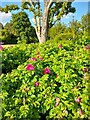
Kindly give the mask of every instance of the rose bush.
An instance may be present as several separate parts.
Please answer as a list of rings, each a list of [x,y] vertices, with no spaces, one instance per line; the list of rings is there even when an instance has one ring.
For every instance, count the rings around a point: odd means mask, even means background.
[[[2,55],[2,61],[1,65],[2,69],[2,73],[12,72],[11,71],[13,70],[11,69],[16,69],[18,66],[19,65],[21,64],[31,57],[31,54],[34,49],[35,49],[36,45],[37,44],[33,45],[34,44],[30,45],[26,45],[22,44],[23,45],[17,45],[14,47],[10,46],[9,48],[4,48],[4,50],[0,51],[0,52]]]
[[[88,44],[89,46],[89,41],[87,44],[86,39],[82,41],[77,42],[74,45],[72,41],[64,41],[54,42],[49,41],[41,45],[38,45],[38,47],[34,48],[30,56],[30,60],[29,58],[25,63],[21,63],[17,68],[10,73],[4,74],[2,74],[0,78],[2,79],[2,92],[1,96],[2,100],[2,120],[6,119],[25,120],[34,120],[47,119],[45,120],[55,119],[57,120],[63,118],[70,120],[71,119],[81,119],[79,118],[86,119],[90,119],[90,88],[89,90],[90,82],[90,50],[85,49]],[[31,58],[37,58],[33,60]],[[86,77],[86,79],[83,78]]]

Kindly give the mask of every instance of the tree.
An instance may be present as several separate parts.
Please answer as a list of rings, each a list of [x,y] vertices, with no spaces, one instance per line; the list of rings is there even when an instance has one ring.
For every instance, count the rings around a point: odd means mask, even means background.
[[[22,12],[16,13],[18,14],[13,14],[12,17],[12,21],[11,22],[13,23],[13,27],[15,32],[14,34],[17,36],[18,42],[19,43],[27,43],[36,42],[37,40],[37,38],[36,33],[34,28],[32,27],[27,14],[26,13],[21,11]]]
[[[0,45],[2,42],[2,37],[1,39],[2,33],[1,32],[3,28],[3,24],[1,22],[0,24]]]
[[[57,40],[58,38],[62,39],[66,37],[65,36],[67,37],[66,33],[67,35],[67,26],[66,25],[62,23],[61,25],[61,23],[57,23],[57,24],[53,26],[53,27],[49,29],[48,36],[49,38],[53,40],[53,39]]]
[[[32,12],[33,13],[34,21],[34,25],[37,36],[40,43],[42,43],[46,41],[48,28],[53,26],[57,21],[61,19],[62,16],[63,18],[63,15],[67,15],[70,12],[75,12],[75,8],[74,8],[71,6],[72,2],[59,2],[59,0],[56,2],[53,1],[55,0],[44,0],[44,10],[41,10],[41,7],[40,0],[38,0],[35,2],[32,1],[34,0],[27,0],[27,2],[24,1],[26,0],[22,0],[22,9],[26,9]],[[8,6],[8,5],[4,8],[0,8],[0,11],[8,12],[9,11],[19,9],[19,7],[15,5],[14,7],[14,5]],[[54,19],[56,16],[56,20]]]
[[[85,35],[89,36],[90,38],[90,13],[87,14],[82,16],[81,21],[82,27],[81,27]]]
[[[11,23],[7,23],[1,31],[0,37],[1,39],[4,43],[5,44],[16,44],[17,42],[16,38],[17,38],[14,33],[15,32],[13,28],[13,24],[10,22]]]
[[[16,14],[12,14],[12,21],[11,19],[10,23],[5,23],[7,24],[3,27],[5,28],[0,31],[0,35],[1,41],[5,42],[3,43],[6,44],[13,44],[11,43],[16,44],[17,42],[20,43],[24,43],[22,42],[26,43],[30,43],[39,41],[37,39],[37,38],[34,27],[32,27],[27,14],[24,12],[20,12]]]
[[[72,21],[69,22],[68,33],[67,33],[70,37],[70,39],[75,40],[79,37],[82,36],[81,23],[79,21],[75,20],[74,19],[74,15]]]
[[[3,29],[3,25],[4,24],[0,23],[0,29]]]

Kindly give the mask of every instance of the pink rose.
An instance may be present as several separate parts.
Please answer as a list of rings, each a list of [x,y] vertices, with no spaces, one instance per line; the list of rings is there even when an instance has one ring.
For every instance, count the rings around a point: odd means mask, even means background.
[[[59,102],[60,100],[57,96],[56,98],[56,102]]]
[[[0,44],[0,50],[3,50],[3,48]]]
[[[84,80],[86,80],[87,79],[86,74],[85,72],[84,76]]]
[[[88,44],[85,48],[85,50],[89,50],[90,48],[90,46]]]
[[[43,60],[42,56],[41,58],[40,56],[40,60]]]
[[[56,102],[55,106],[58,106],[59,104],[60,103]]]
[[[38,87],[39,86],[39,82],[37,82],[39,81],[35,82],[35,86]]]
[[[79,114],[82,115],[83,115],[83,112],[81,108],[80,107]]]
[[[49,68],[45,68],[44,70],[44,74],[50,74],[50,69]]]
[[[85,72],[87,72],[87,68],[85,66],[84,71]]]
[[[34,66],[30,64],[28,64],[26,68],[26,70],[31,71],[29,70],[34,70]]]
[[[61,49],[62,48],[62,44],[61,43],[58,47]]]
[[[31,58],[32,61],[36,61],[36,58]]]
[[[81,101],[81,98],[79,96],[76,100],[76,101],[79,105]]]

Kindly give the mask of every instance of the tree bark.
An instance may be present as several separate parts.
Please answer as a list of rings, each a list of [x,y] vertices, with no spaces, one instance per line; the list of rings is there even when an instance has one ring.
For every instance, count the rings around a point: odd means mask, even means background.
[[[35,14],[37,13],[33,12],[34,16],[34,23],[35,29],[39,42],[40,43],[44,43],[46,41],[47,37],[48,21],[48,17],[50,5],[52,4],[53,0],[44,0],[44,11],[42,19],[41,20],[41,16],[37,15],[39,16],[37,18]],[[31,1],[33,0],[28,0],[30,3],[33,9],[34,9],[34,2]],[[38,11],[40,14],[40,6],[38,3]],[[38,1],[39,3],[39,0]]]
[[[48,10],[45,6],[44,13],[44,15],[42,19],[42,25],[41,34],[40,41],[38,42],[43,43],[46,41],[47,35],[47,26],[48,14]]]
[[[41,33],[40,36],[41,34],[39,42],[42,43],[44,43],[45,42],[47,38],[47,34],[48,24],[48,20],[49,8],[53,0],[45,0],[44,3],[44,11],[42,21]]]

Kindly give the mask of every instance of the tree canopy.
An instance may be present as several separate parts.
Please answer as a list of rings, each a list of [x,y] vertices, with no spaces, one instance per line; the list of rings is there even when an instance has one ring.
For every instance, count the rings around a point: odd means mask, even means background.
[[[24,12],[20,11],[22,12],[16,13],[18,14],[13,14],[12,17],[12,21],[11,22],[13,23],[13,27],[15,31],[15,35],[17,36],[18,42],[19,43],[27,43],[36,42],[37,40],[37,38],[34,27],[32,25],[31,27],[31,22],[29,20],[28,15]]]
[[[38,0],[35,2],[32,1],[34,0],[26,0],[28,1],[22,0],[22,4],[21,8],[24,10],[25,9],[33,13],[34,23],[35,30],[38,38],[39,42],[42,43],[46,41],[47,37],[48,28],[51,28],[55,23],[61,19],[62,16],[63,18],[63,15],[66,15],[71,12],[73,13],[75,12],[75,8],[74,8],[71,6],[72,2],[60,2],[59,0],[56,2],[53,0],[44,0],[43,5],[44,3],[44,9],[43,11],[42,7],[40,3],[40,0]],[[0,11],[8,12],[9,11],[15,10],[17,9],[18,11],[19,7],[16,5],[5,5],[7,6],[3,8],[1,7],[0,6]]]

